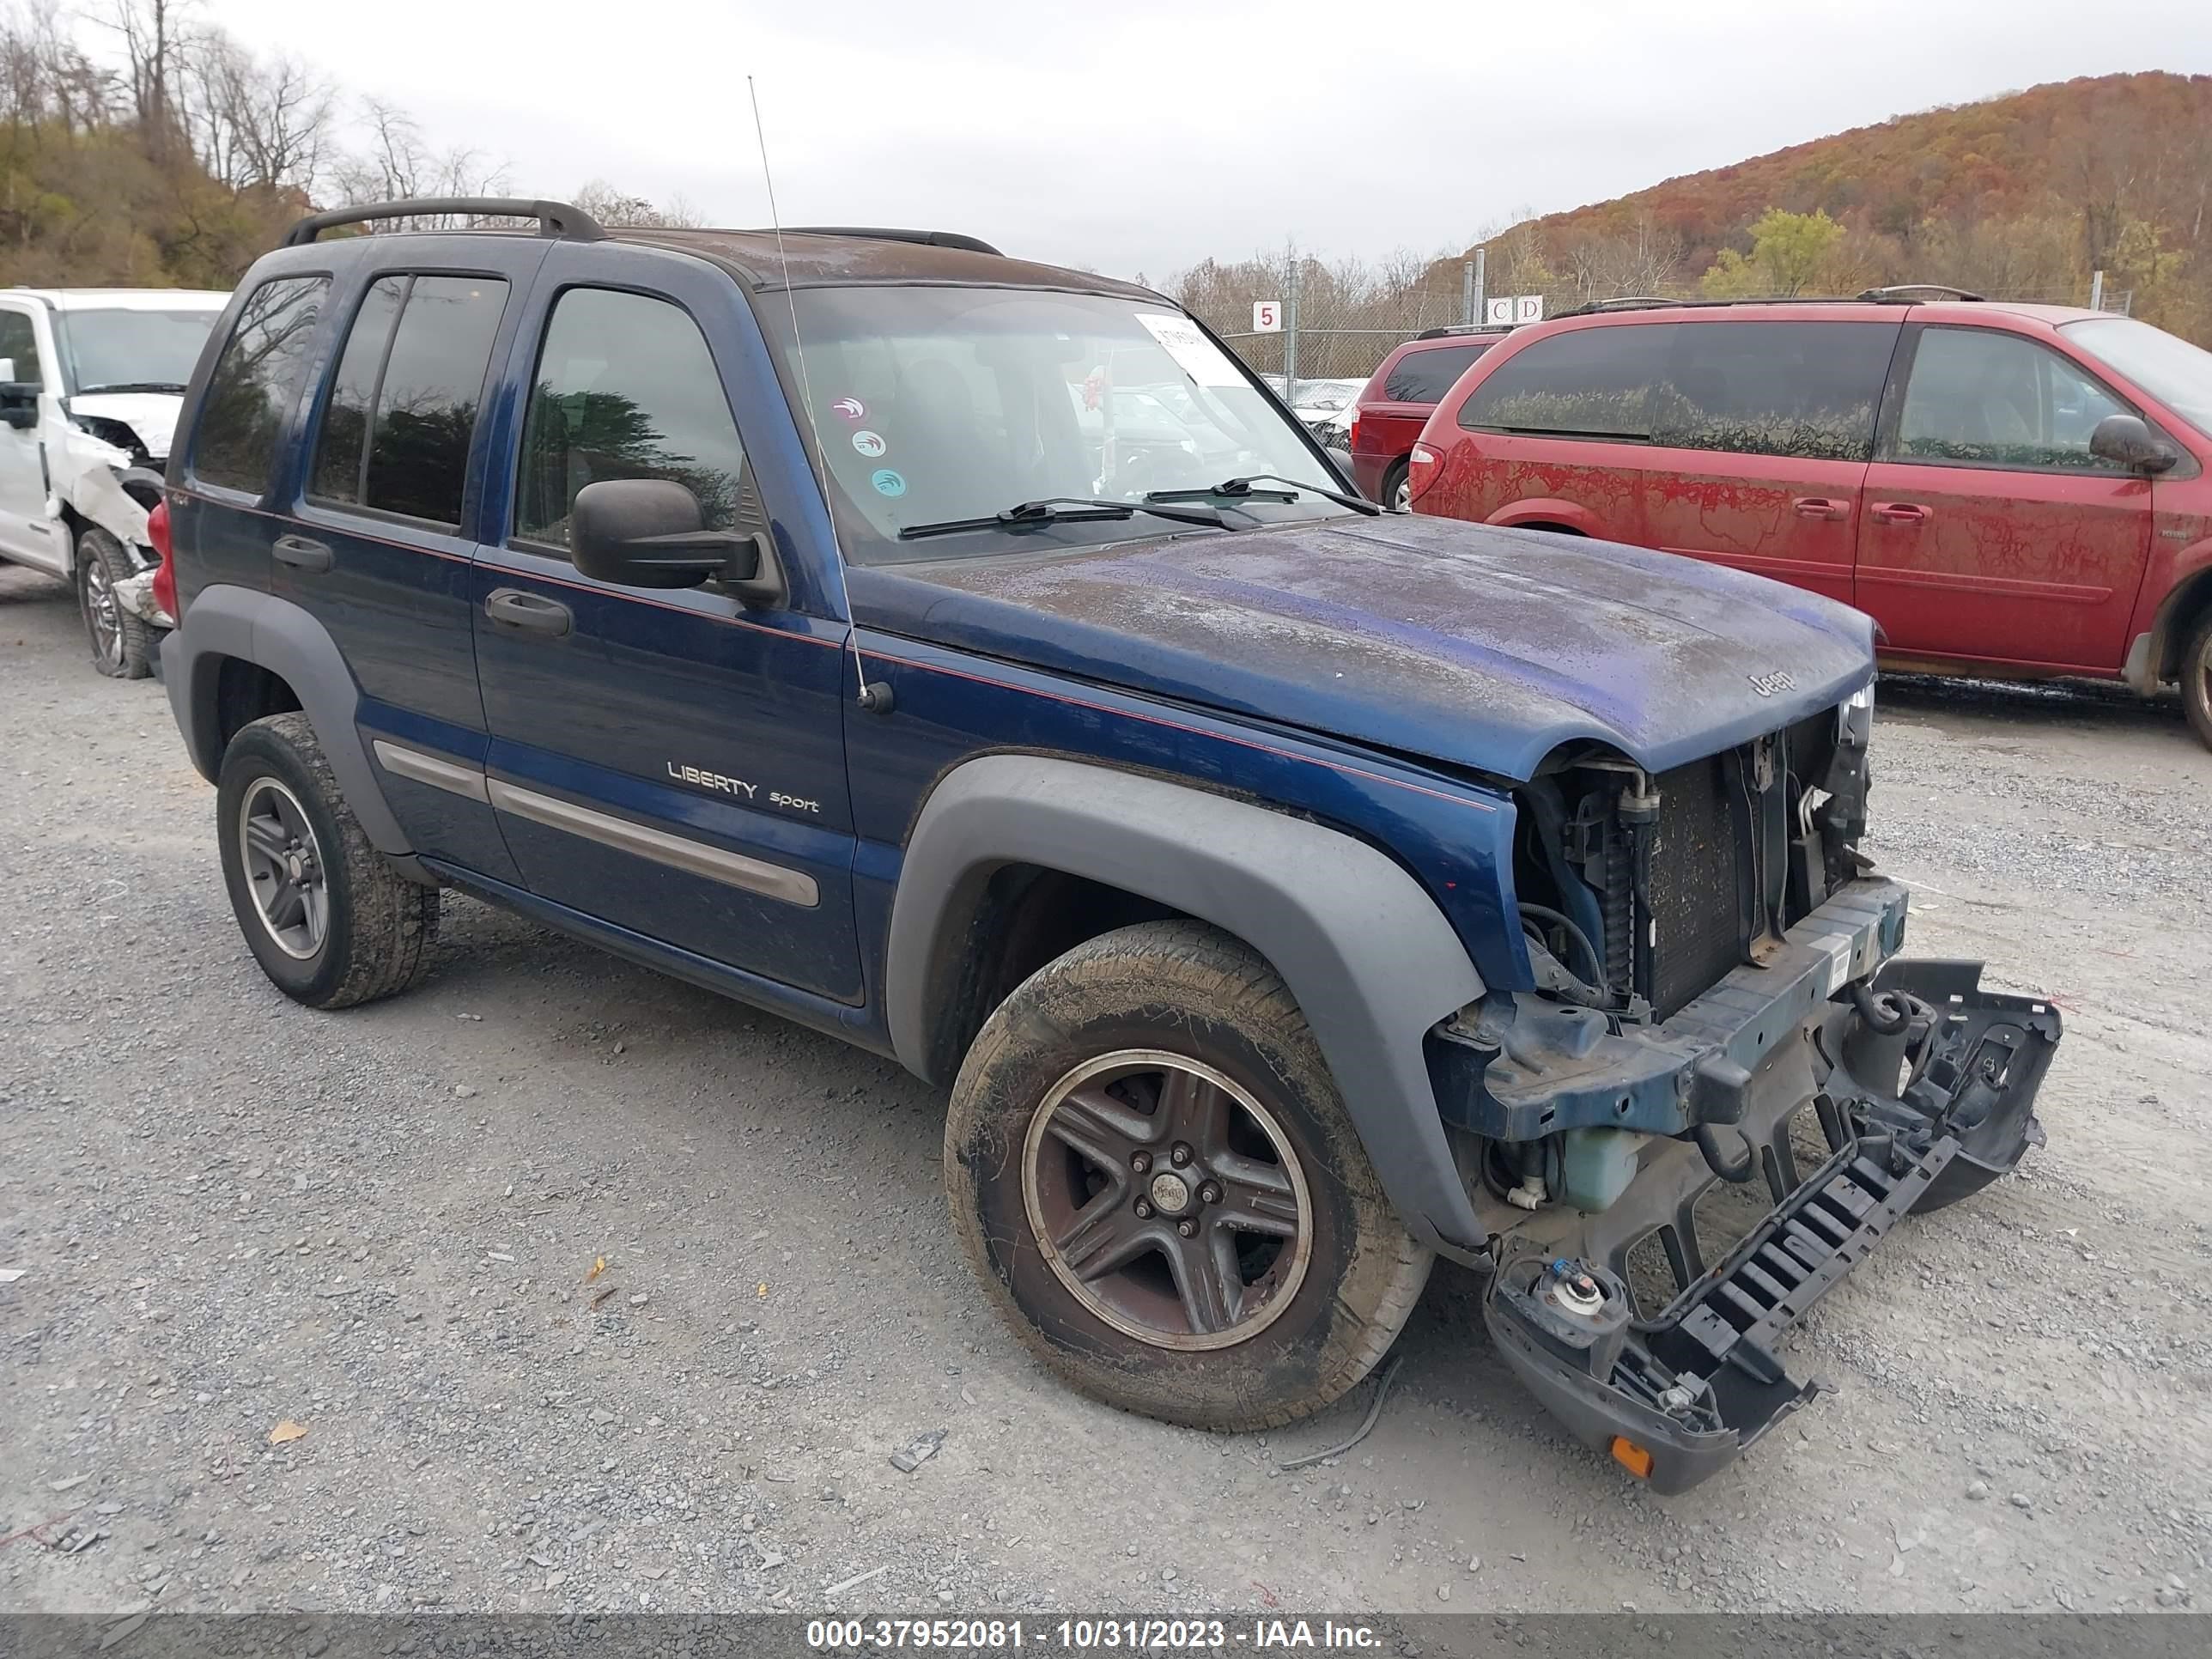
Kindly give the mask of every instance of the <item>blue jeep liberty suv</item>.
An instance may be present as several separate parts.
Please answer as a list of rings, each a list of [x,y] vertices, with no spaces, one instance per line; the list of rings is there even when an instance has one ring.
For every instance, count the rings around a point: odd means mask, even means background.
[[[421,971],[448,887],[877,1051],[951,1091],[944,1164],[952,1224],[1006,1325],[1058,1376],[1114,1406],[1220,1430],[1278,1425],[1336,1400],[1385,1355],[1440,1254],[1483,1271],[1486,1325],[1516,1372],[1578,1437],[1663,1492],[1702,1480],[1809,1395],[1776,1342],[1902,1218],[1972,1193],[2040,1141],[2032,1102],[2060,1036],[2050,1004],[1981,991],[1978,963],[1899,960],[1907,895],[1863,858],[1874,666],[1865,616],[1753,575],[1645,550],[1377,513],[1267,390],[1176,303],[1133,285],[1016,260],[962,234],[883,229],[609,231],[560,203],[398,202],[305,220],[243,280],[189,387],[157,526],[180,619],[161,668],[194,764],[217,788],[220,861],[250,951],[285,994],[324,1009],[396,994]],[[507,216],[505,228],[336,236],[324,231],[426,211]]]

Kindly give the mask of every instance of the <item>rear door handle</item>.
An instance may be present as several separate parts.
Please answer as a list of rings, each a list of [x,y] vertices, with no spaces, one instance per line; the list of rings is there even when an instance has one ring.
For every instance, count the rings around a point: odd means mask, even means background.
[[[1916,525],[1926,522],[1932,515],[1929,507],[1917,503],[1891,501],[1874,503],[1870,508],[1871,515],[1880,522],[1894,525]]]
[[[288,533],[278,538],[273,544],[273,555],[278,562],[308,572],[323,572],[331,568],[333,559],[332,550],[327,544],[306,537]]]
[[[494,623],[521,631],[551,637],[565,636],[572,631],[573,614],[567,605],[538,594],[519,590],[502,588],[490,592],[485,603],[486,612]]]
[[[1840,521],[1848,519],[1850,510],[1849,502],[1830,498],[1806,496],[1793,498],[1792,506],[1796,514],[1802,517],[1834,521]]]

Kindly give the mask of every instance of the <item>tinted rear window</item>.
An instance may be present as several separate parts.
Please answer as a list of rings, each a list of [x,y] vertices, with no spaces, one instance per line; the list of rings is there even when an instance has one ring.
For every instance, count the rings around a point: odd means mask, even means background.
[[[1621,441],[1646,441],[1650,437],[1650,390],[1663,374],[1670,337],[1680,325],[1640,324],[1577,329],[1534,342],[1492,369],[1471,393],[1459,416],[1462,428]]]
[[[212,373],[198,416],[191,463],[193,475],[202,481],[260,495],[266,489],[282,428],[299,389],[328,278],[295,277],[266,281],[250,295]]]
[[[459,525],[476,412],[507,289],[497,277],[427,276],[382,277],[373,286],[355,320],[324,420],[312,486],[317,497],[444,525]]]
[[[1389,401],[1434,404],[1439,403],[1468,367],[1492,342],[1486,341],[1466,345],[1430,348],[1408,352],[1389,370],[1382,396]]]
[[[1872,453],[1876,411],[1901,325],[1896,323],[1745,322],[1683,324],[1665,328],[1670,344],[1663,377],[1653,388],[1648,409],[1650,441],[1663,446],[1744,453],[1848,460],[1866,460]]]

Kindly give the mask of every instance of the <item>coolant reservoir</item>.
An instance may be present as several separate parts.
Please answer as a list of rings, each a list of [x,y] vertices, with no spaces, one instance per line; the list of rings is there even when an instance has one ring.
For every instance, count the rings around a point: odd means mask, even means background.
[[[1608,1209],[1626,1191],[1638,1173],[1639,1148],[1650,1137],[1643,1133],[1601,1127],[1571,1129],[1563,1134],[1559,1189],[1555,1196],[1563,1203],[1587,1213]]]

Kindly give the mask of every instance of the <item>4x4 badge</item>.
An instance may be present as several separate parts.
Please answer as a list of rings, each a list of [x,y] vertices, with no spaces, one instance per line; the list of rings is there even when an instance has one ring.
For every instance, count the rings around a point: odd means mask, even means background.
[[[1751,675],[1747,677],[1755,692],[1761,697],[1770,697],[1778,691],[1794,690],[1796,685],[1793,676],[1785,671],[1776,671],[1769,673]]]

